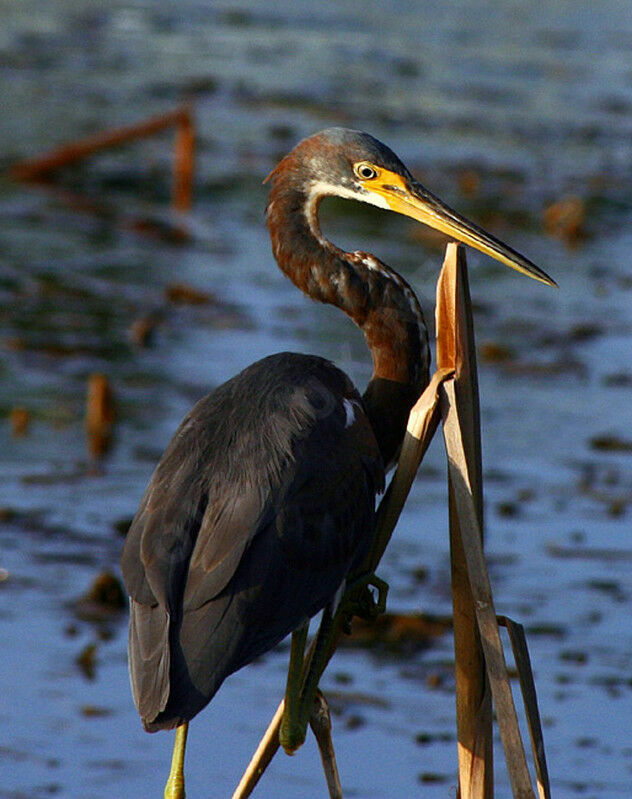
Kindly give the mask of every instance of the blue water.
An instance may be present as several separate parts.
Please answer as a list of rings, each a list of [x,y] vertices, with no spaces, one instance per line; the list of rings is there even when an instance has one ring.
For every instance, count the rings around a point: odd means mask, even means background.
[[[361,336],[337,310],[311,304],[275,269],[263,221],[266,190],[260,181],[299,138],[334,123],[368,130],[391,146],[430,189],[519,249],[559,280],[556,292],[469,252],[478,342],[509,347],[509,361],[480,363],[488,549],[497,608],[527,626],[555,798],[624,799],[632,783],[632,646],[629,509],[632,493],[632,455],[598,450],[590,440],[607,434],[629,441],[632,426],[630,237],[632,150],[632,7],[626,2],[574,2],[308,3],[113,2],[0,2],[0,164],[4,166],[82,135],[165,111],[188,97],[193,101],[198,129],[195,204],[186,222],[193,238],[181,246],[134,231],[134,218],[169,218],[171,150],[169,134],[100,156],[64,174],[62,195],[0,180],[0,508],[0,674],[0,797],[161,796],[172,737],[142,732],[126,682],[126,618],[95,624],[77,619],[72,605],[103,569],[117,570],[122,539],[114,525],[131,517],[162,448],[194,400],[258,357],[288,348],[333,358],[362,386],[371,369]],[[405,659],[382,659],[357,651],[338,652],[323,683],[335,706],[334,737],[346,797],[454,796],[456,767],[450,638],[446,635],[424,653]],[[234,676],[192,726],[187,764],[188,796],[229,796],[282,694],[287,646]],[[430,450],[380,572],[391,583],[390,609],[450,613],[444,454],[439,440]],[[398,268],[415,287],[430,321],[442,248],[418,238],[412,222],[333,200],[323,205],[323,229],[341,246],[366,249]],[[98,471],[91,467],[82,426],[86,377],[96,371],[108,373],[118,402],[114,449]],[[311,740],[294,758],[276,757],[254,796],[305,798],[326,795],[315,746]],[[584,236],[574,243],[546,235],[543,209],[567,195],[579,196],[585,209]],[[170,307],[163,298],[166,284],[186,282],[217,297],[216,307]],[[160,318],[152,348],[135,347],[127,334],[133,321],[153,311]],[[27,437],[12,438],[7,415],[17,405],[33,414]],[[109,212],[99,216],[75,211],[69,193],[98,198]],[[97,644],[95,679],[87,679],[74,661],[87,644]],[[496,759],[498,797],[510,795],[499,744]],[[424,582],[413,575],[421,565],[428,571]]]

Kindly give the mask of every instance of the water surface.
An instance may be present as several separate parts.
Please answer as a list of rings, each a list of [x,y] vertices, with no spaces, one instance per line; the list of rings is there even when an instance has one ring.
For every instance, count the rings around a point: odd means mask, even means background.
[[[429,188],[529,256],[557,279],[561,290],[552,290],[469,253],[478,338],[486,482],[487,548],[498,610],[526,624],[538,688],[554,793],[559,799],[623,799],[632,785],[632,645],[629,510],[632,493],[630,197],[632,154],[632,13],[627,2],[461,3],[306,3],[115,2],[2,2],[0,160],[3,166],[104,127],[132,122],[192,100],[199,130],[194,210],[185,221],[193,235],[184,243],[138,232],[138,219],[168,220],[171,153],[169,135],[103,155],[63,174],[62,194],[0,180],[0,341],[0,438],[0,641],[0,797],[161,796],[172,736],[142,733],[126,682],[126,617],[88,621],[77,615],[75,603],[104,569],[117,573],[122,534],[164,445],[194,400],[256,358],[287,349],[323,354],[345,368],[361,387],[371,369],[361,336],[338,311],[310,303],[275,269],[263,221],[266,173],[299,138],[334,123],[367,130],[392,146]],[[443,797],[455,794],[455,755],[451,641],[446,635],[429,649],[403,659],[347,650],[337,654],[324,681],[335,709],[335,740],[346,797]],[[287,646],[231,678],[192,728],[188,758],[189,796],[229,796],[283,691]],[[440,441],[432,446],[380,572],[391,583],[390,609],[449,613],[445,469]],[[323,228],[339,245],[370,250],[400,270],[415,287],[430,321],[442,250],[405,219],[333,200],[323,205]],[[86,378],[95,371],[108,374],[117,397],[114,448],[97,469],[87,452],[83,424]],[[276,758],[255,796],[310,798],[325,794],[317,753],[311,740],[295,758]],[[544,209],[572,195],[585,215],[577,236],[550,236],[543,225]],[[168,303],[165,286],[187,283],[216,298],[209,306]],[[148,314],[157,321],[151,348],[130,341],[130,326]],[[25,406],[33,417],[26,437],[12,437],[8,415],[15,406]],[[99,214],[77,212],[77,194],[103,205]],[[94,644],[94,674],[76,664],[78,656]],[[498,796],[510,795],[498,749]]]

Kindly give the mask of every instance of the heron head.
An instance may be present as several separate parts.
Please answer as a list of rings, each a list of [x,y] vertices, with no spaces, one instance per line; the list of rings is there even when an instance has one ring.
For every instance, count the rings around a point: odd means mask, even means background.
[[[491,234],[453,210],[419,183],[393,151],[374,137],[364,132],[342,128],[330,128],[301,141],[287,158],[295,165],[294,174],[312,196],[334,195],[362,201],[412,218],[482,252],[504,264],[547,285],[556,286],[555,281],[536,265]]]

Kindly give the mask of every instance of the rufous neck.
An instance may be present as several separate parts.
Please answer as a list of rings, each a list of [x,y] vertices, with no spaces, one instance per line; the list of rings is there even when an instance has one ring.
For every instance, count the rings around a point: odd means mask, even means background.
[[[373,374],[364,396],[365,406],[386,463],[390,463],[401,445],[410,409],[428,381],[430,358],[427,329],[419,303],[411,287],[393,270],[368,253],[343,251],[324,238],[320,230],[317,213],[320,197],[277,179],[273,185],[267,210],[267,221],[274,255],[282,271],[306,294],[314,300],[334,305],[346,313],[363,330],[373,361]]]
[[[335,305],[347,314],[364,332],[373,361],[373,376],[411,385],[420,390],[428,380],[429,354],[427,330],[421,308],[411,287],[393,270],[368,253],[343,251],[324,238],[319,228],[317,214],[319,197],[312,199],[304,193],[275,185],[272,189],[267,211],[267,221],[275,257],[282,271],[306,294],[314,300]]]

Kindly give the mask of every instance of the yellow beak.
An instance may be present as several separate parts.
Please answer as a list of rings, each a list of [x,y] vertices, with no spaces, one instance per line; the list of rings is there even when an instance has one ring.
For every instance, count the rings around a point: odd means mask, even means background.
[[[382,169],[375,178],[363,182],[363,187],[370,192],[377,194],[385,200],[391,210],[410,217],[455,239],[471,246],[512,268],[547,285],[557,286],[556,282],[537,266],[523,256],[470,221],[458,214],[414,180],[407,180],[399,174]]]

